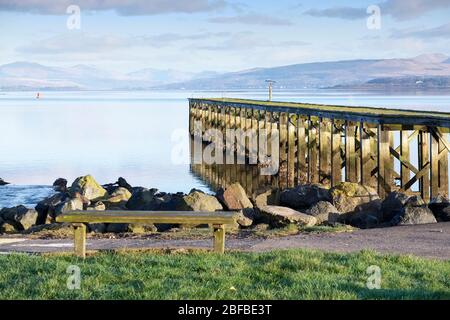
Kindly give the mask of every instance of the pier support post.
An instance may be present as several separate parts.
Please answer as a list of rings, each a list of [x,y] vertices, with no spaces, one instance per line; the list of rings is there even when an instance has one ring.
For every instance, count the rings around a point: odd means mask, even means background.
[[[318,156],[319,152],[318,151],[318,118],[310,116],[308,126],[308,166],[309,176],[308,181],[310,183],[319,183],[319,177]]]
[[[391,191],[392,182],[392,173],[393,169],[392,166],[392,162],[390,154],[391,140],[391,135],[389,131],[385,129],[383,125],[378,125],[378,191],[381,198],[385,198]]]
[[[295,135],[296,129],[295,124],[293,124],[297,122],[297,115],[289,114],[288,115],[288,162],[287,177],[288,187],[290,188],[294,187],[295,183],[295,175],[296,155],[296,144],[295,146],[296,139]]]
[[[345,165],[346,173],[346,181],[355,183],[359,182],[358,179],[358,175],[356,147],[356,127],[355,123],[351,121],[347,121],[345,131],[345,145],[346,167]]]
[[[330,188],[331,182],[331,122],[329,119],[321,118],[319,126],[319,157],[320,179],[320,183]]]
[[[342,145],[342,121],[337,120],[333,118],[332,129],[332,134],[331,136],[332,140],[331,144],[332,144],[331,148],[332,156],[332,169],[331,186],[335,186],[342,182],[342,171],[343,165],[342,150],[343,152]]]
[[[297,114],[297,174],[298,184],[306,184],[308,181],[308,176],[307,155],[308,150],[307,143],[306,130],[307,118],[303,117],[299,114]]]

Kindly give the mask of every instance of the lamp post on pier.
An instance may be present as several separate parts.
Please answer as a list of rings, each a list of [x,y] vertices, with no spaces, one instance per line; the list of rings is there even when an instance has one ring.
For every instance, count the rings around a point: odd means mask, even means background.
[[[269,100],[267,101],[272,101],[273,85],[273,84],[277,82],[272,80],[269,79],[269,80],[264,81],[269,84]]]

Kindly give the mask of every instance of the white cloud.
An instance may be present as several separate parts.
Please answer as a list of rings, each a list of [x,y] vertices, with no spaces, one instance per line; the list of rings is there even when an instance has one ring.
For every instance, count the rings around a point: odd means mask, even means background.
[[[410,30],[412,29],[398,30],[393,30],[391,36],[394,38],[417,38],[426,40],[431,39],[435,40],[437,38],[441,38],[450,39],[450,23],[431,28],[420,29]]]
[[[95,53],[108,52],[116,50],[127,49],[133,47],[150,47],[157,48],[166,47],[184,41],[205,41],[215,38],[228,38],[231,33],[223,32],[205,32],[190,34],[169,33],[157,35],[138,36],[128,37],[113,35],[95,35],[84,33],[72,33],[61,34],[47,39],[41,39],[30,44],[19,47],[15,50],[20,53],[46,55],[58,54]]]
[[[6,11],[25,12],[39,14],[61,15],[66,14],[66,9],[71,5],[75,4],[79,6],[82,11],[105,11],[110,10],[115,11],[121,15],[151,15],[169,13],[193,13],[211,11],[223,8],[227,6],[226,0],[126,0],[77,0],[74,4],[73,0],[4,0],[0,0],[0,11]]]
[[[450,8],[450,1],[448,0],[388,0],[380,4],[383,13],[387,13],[396,18],[400,20],[407,20],[416,18],[428,12],[437,10]]]
[[[414,19],[432,11],[450,8],[450,0],[387,0],[377,4],[380,6],[382,14],[389,15],[398,20],[407,20]],[[325,9],[311,9],[304,12],[304,14],[316,17],[339,18],[349,20],[363,19],[368,16],[366,12],[367,8],[359,7],[361,8],[349,7],[333,7]]]
[[[279,26],[289,26],[293,24],[289,20],[270,16],[265,15],[253,14],[245,14],[247,15],[225,16],[221,17],[217,17],[209,19],[209,22],[216,23],[223,23],[227,24],[234,23],[239,24],[256,25]]]
[[[304,14],[315,17],[341,18],[342,19],[354,20],[363,18],[367,17],[366,9],[361,8],[345,7],[334,7],[330,8],[321,10],[315,9],[311,9],[304,12]]]

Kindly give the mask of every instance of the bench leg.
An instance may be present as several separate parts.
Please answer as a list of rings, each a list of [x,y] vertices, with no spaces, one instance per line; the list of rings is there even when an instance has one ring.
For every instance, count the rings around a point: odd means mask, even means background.
[[[76,256],[84,259],[86,256],[86,225],[84,224],[73,224],[74,232],[74,246],[75,254]]]
[[[215,225],[213,226],[214,230],[214,252],[222,254],[225,252],[225,226],[223,225]]]

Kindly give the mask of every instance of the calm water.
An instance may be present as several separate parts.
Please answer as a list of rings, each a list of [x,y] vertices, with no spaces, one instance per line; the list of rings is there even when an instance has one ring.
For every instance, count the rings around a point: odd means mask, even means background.
[[[0,208],[21,204],[32,206],[40,199],[51,193],[49,186],[57,177],[63,177],[71,181],[80,175],[91,174],[101,183],[115,182],[119,176],[125,177],[130,184],[157,188],[166,192],[188,191],[193,188],[208,190],[207,184],[190,172],[188,152],[182,152],[177,164],[172,161],[173,146],[185,146],[188,151],[188,97],[234,97],[266,99],[266,92],[165,92],[44,92],[40,100],[35,100],[35,93],[0,93],[0,113],[2,134],[0,140],[0,177],[14,185],[0,188]],[[446,111],[450,111],[450,95],[417,96],[371,95],[340,92],[317,91],[279,92],[274,99],[282,101],[297,101],[315,103],[369,106]],[[174,132],[178,134],[178,138],[173,137]]]

